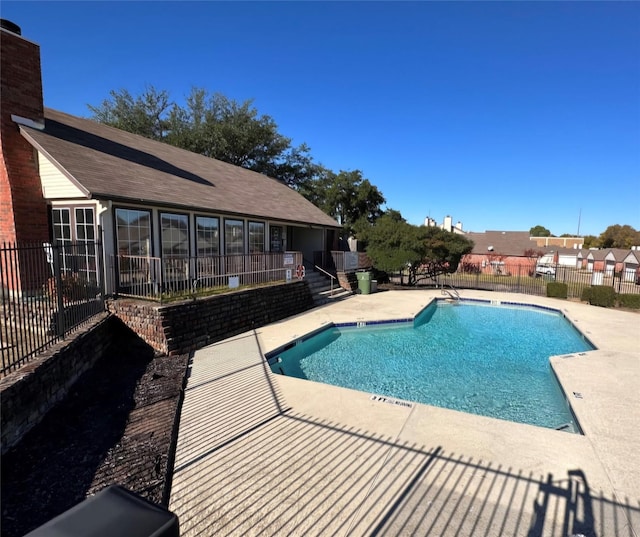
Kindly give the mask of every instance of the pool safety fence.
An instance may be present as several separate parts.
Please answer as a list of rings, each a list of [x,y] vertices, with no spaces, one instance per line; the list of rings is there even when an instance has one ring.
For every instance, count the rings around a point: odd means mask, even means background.
[[[104,310],[104,291],[102,273],[102,244],[98,242],[56,243],[3,243],[0,247],[0,346],[2,359],[0,375],[4,376],[13,371],[53,344],[65,338],[96,315]]]
[[[549,265],[544,273],[538,272],[535,265],[509,264],[502,264],[498,266],[484,266],[480,264],[461,263],[455,273],[439,275],[434,279],[418,272],[416,285],[422,287],[485,290],[546,296],[548,282],[559,282],[567,285],[568,298],[582,298],[584,289],[595,285],[612,287],[617,294],[640,294],[640,284],[623,271],[598,271],[561,265]],[[405,271],[390,274],[390,283],[405,285],[409,283],[409,273]]]

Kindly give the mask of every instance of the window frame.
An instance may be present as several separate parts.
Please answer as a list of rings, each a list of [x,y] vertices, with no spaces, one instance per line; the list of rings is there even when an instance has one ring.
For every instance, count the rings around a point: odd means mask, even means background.
[[[158,215],[160,230],[159,242],[160,244],[160,256],[163,258],[186,258],[190,257],[191,251],[191,240],[190,219],[188,213],[182,213],[163,211],[158,210]],[[183,243],[186,244],[186,254],[171,254],[167,255],[165,252],[165,228],[163,224],[163,216],[179,217],[184,218],[184,222],[186,223],[186,237]],[[169,227],[169,230],[173,231],[180,228]]]

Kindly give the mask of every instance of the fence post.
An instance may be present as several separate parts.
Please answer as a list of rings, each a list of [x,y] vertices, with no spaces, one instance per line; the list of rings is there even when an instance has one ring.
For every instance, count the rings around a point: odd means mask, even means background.
[[[57,311],[55,314],[56,335],[64,338],[65,332],[65,322],[64,305],[62,283],[60,256],[64,254],[64,246],[57,244],[52,245],[53,251],[53,256],[54,274],[56,285],[56,291]]]

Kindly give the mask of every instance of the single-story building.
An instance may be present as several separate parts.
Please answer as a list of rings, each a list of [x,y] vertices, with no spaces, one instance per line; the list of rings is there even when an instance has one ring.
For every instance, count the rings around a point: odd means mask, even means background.
[[[107,286],[126,271],[118,259],[127,258],[129,265],[138,258],[184,261],[173,267],[187,278],[197,277],[202,260],[229,256],[221,270],[231,273],[239,270],[232,256],[260,256],[262,268],[268,255],[296,251],[308,262],[314,259],[314,252],[331,250],[337,242],[339,226],[337,222],[283,182],[252,171],[82,118],[44,107],[41,78],[39,46],[22,37],[19,27],[12,25],[1,29],[1,77],[2,83],[1,138],[2,152],[0,240],[5,242],[76,243],[102,242],[104,249],[104,267],[94,250],[87,248],[81,265],[89,277],[91,271],[105,271]],[[245,270],[252,270],[245,258],[242,262]]]
[[[538,259],[549,252],[548,248],[538,247],[530,241],[529,232],[523,231],[491,231],[481,232],[468,232],[464,236],[474,242],[474,247],[471,253],[464,256],[461,260],[459,271],[472,266],[480,269],[481,273],[492,274],[505,274],[513,272],[529,272],[534,273]]]

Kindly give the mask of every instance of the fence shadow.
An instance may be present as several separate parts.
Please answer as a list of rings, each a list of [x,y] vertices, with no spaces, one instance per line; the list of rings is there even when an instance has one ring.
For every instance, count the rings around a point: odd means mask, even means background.
[[[249,364],[192,384],[191,412],[207,414],[183,441],[182,455],[175,469],[170,507],[179,515],[182,533],[186,536],[227,535],[403,535],[514,536],[579,535],[603,537],[634,534],[632,527],[640,528],[640,503],[614,498],[609,491],[593,491],[583,470],[575,467],[565,475],[532,475],[497,461],[477,460],[467,454],[448,452],[442,444],[418,445],[376,433],[301,414],[287,407],[261,355]]]

